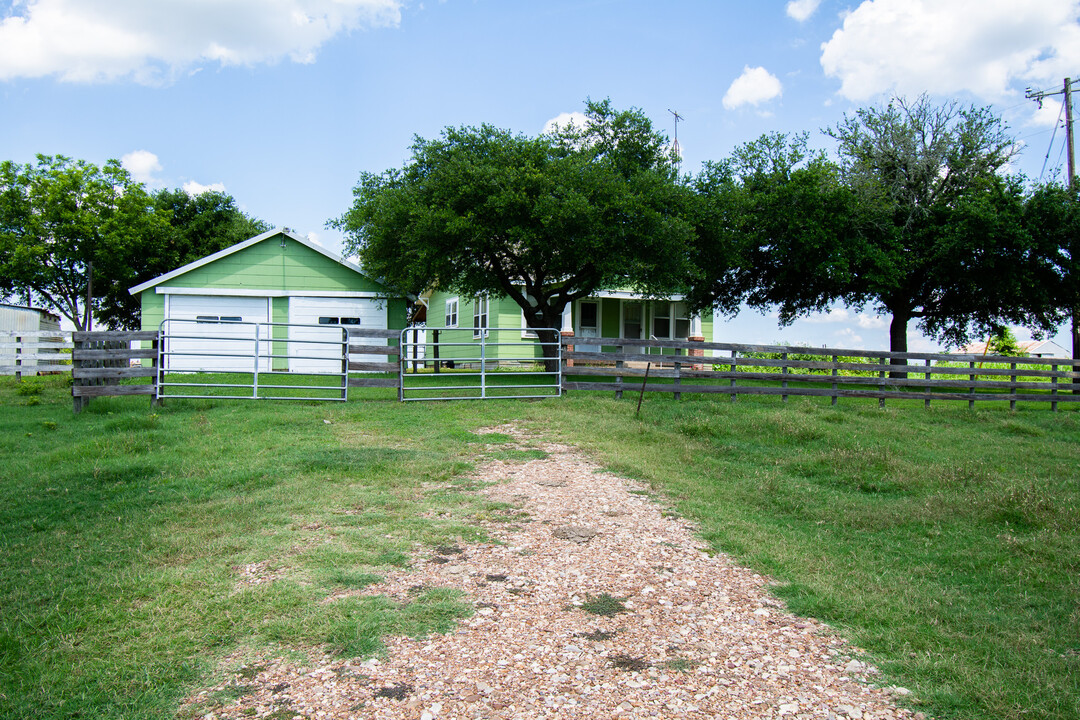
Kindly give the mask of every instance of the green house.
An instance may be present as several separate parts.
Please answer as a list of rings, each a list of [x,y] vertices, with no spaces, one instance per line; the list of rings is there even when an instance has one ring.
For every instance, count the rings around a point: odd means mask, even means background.
[[[313,352],[301,341],[319,335],[319,326],[327,327],[323,334],[347,332],[361,336],[364,328],[399,329],[406,326],[407,300],[366,275],[360,267],[286,229],[268,231],[129,289],[141,299],[142,330],[158,330],[164,322],[178,338],[170,347],[170,370],[218,370],[249,369],[253,361],[243,356],[251,344],[248,335],[261,332],[257,338],[277,346],[264,354],[273,357],[273,370],[320,371],[328,362],[300,357]],[[213,358],[197,355],[198,349],[212,347]],[[269,367],[270,359],[262,360]]]
[[[648,299],[627,290],[598,291],[594,296],[574,301],[563,314],[561,331],[563,335],[572,334],[575,350],[583,352],[600,351],[600,346],[589,343],[588,338],[618,338],[680,340],[695,339],[713,341],[713,316],[697,317],[690,314],[681,296],[660,300]],[[442,344],[439,350],[440,361],[467,360],[477,357],[476,344],[485,341],[485,357],[495,360],[520,359],[524,356],[541,357],[539,347],[529,348],[525,353],[519,342],[537,337],[527,328],[521,307],[507,296],[465,296],[455,293],[436,290],[420,301],[427,303],[427,343],[432,343],[436,331]],[[433,348],[426,348],[427,358],[433,359]]]

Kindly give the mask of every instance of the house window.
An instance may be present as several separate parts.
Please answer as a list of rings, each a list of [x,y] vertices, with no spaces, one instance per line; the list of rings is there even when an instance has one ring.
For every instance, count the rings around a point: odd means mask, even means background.
[[[521,334],[522,338],[536,338],[538,337],[536,332],[528,327],[527,321],[523,310],[521,314],[521,326],[522,332]]]
[[[690,330],[690,320],[686,303],[682,302],[676,302],[672,304],[674,311],[674,339],[685,340],[689,338]]]
[[[473,339],[481,337],[482,331],[488,329],[488,322],[489,302],[487,297],[483,296],[477,296],[474,301]],[[485,338],[487,333],[484,333]]]
[[[642,307],[641,303],[633,302],[627,302],[623,304],[623,310],[622,337],[629,339],[639,339],[642,335]]]
[[[458,298],[453,298],[445,302],[445,318],[444,327],[458,327]]]
[[[670,339],[671,335],[671,312],[670,303],[655,303],[654,308],[651,336],[656,339]]]
[[[317,322],[321,325],[360,325],[360,318],[354,317],[320,316]]]
[[[200,315],[196,317],[196,323],[242,322],[242,316],[220,316]]]

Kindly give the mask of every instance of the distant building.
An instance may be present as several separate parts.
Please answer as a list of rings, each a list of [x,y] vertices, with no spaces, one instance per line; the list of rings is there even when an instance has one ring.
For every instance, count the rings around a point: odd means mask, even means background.
[[[33,374],[39,370],[55,370],[48,358],[39,363],[37,357],[20,358],[20,364],[16,366],[16,350],[22,355],[38,355],[41,351],[34,347],[39,343],[49,343],[53,345],[46,354],[56,353],[55,344],[61,340],[60,317],[44,309],[0,303],[0,374],[11,375],[26,372]],[[26,338],[17,343],[15,338],[20,338],[20,333],[28,333]],[[56,332],[56,336],[41,336],[41,332]]]
[[[1026,355],[1030,357],[1068,358],[1072,355],[1064,348],[1050,340],[1031,341],[1016,342],[1017,347]],[[983,341],[962,347],[960,353],[980,355],[993,353],[987,351],[988,341]]]

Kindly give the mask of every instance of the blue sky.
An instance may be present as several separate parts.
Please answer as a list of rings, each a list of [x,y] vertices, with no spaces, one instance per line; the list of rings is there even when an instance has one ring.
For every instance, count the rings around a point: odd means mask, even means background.
[[[359,173],[401,166],[413,136],[435,137],[446,126],[490,124],[534,135],[560,115],[582,111],[585,98],[610,98],[616,108],[639,107],[670,136],[674,109],[685,118],[677,130],[687,172],[766,132],[810,132],[812,144],[831,150],[831,142],[819,132],[861,106],[886,102],[892,93],[991,106],[1005,118],[1024,147],[1015,169],[1034,177],[1060,175],[1064,131],[1053,131],[1061,110],[1060,95],[1039,106],[1024,97],[1025,88],[1060,90],[1064,76],[1080,77],[1080,0],[794,0],[668,0],[215,0],[0,0],[0,158],[29,163],[36,153],[62,154],[99,163],[116,157],[150,187],[223,188],[249,213],[339,251],[341,238],[324,224],[347,209]],[[723,331],[725,340],[746,342],[797,341],[851,348],[886,348],[886,319],[841,309],[781,329],[768,317],[745,311]],[[912,349],[934,347],[912,327]]]

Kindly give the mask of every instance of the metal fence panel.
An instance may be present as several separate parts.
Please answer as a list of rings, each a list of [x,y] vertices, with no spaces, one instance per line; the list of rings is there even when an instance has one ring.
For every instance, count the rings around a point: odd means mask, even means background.
[[[513,328],[409,328],[402,330],[400,338],[399,398],[403,401],[431,400],[558,398],[562,392],[562,353],[558,329],[543,329],[538,332],[550,332],[554,340],[545,342],[536,337],[536,331]],[[553,353],[551,357],[544,357],[545,347]]]
[[[168,318],[161,323],[157,381],[159,398],[245,399],[346,401],[348,388],[349,332],[346,326],[242,321],[212,321]],[[301,371],[293,368],[303,361],[316,361],[321,369],[310,369],[310,362]],[[294,329],[312,330],[302,339],[291,336]]]

